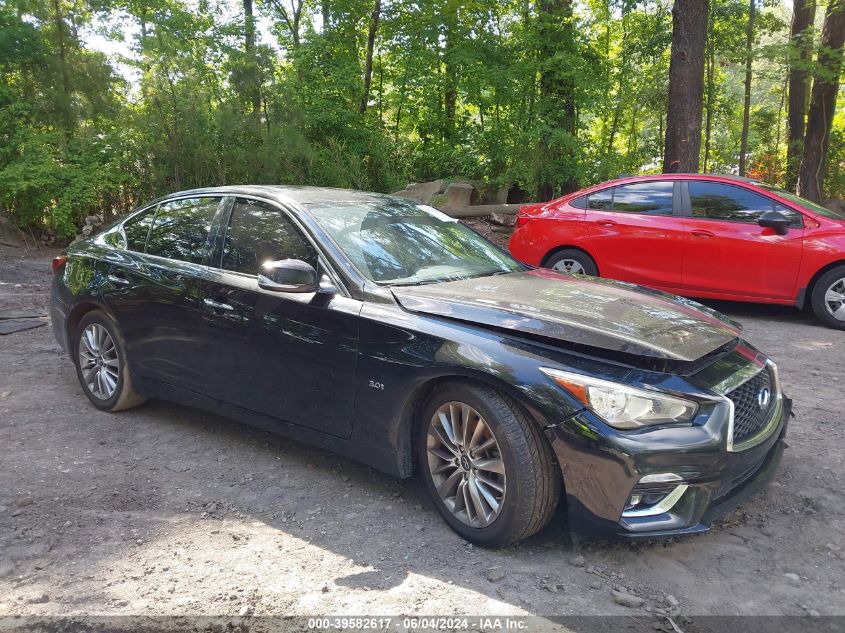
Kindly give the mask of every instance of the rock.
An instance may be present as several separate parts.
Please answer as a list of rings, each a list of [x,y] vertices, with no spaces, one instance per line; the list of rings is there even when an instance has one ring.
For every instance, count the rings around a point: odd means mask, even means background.
[[[505,185],[497,188],[494,194],[491,196],[496,204],[506,204],[508,201],[508,197],[510,189],[510,185]]]
[[[433,196],[439,193],[443,190],[443,180],[434,180],[434,181],[410,184],[404,190],[398,191],[393,194],[402,197],[418,201],[424,204],[429,204]]]
[[[13,573],[15,569],[15,564],[10,560],[0,560],[0,579]]]
[[[223,633],[225,630],[225,626],[221,623],[214,623],[211,627],[211,633]]]
[[[486,570],[485,574],[489,582],[497,582],[501,580],[505,577],[505,572],[498,567],[491,567]]]
[[[598,580],[595,580],[590,583],[590,588],[595,589],[600,589],[602,586],[602,582]]]
[[[252,615],[254,610],[253,611],[253,607],[249,605],[244,605],[239,611],[239,616],[242,617],[248,617]]]
[[[49,602],[50,599],[48,594],[43,593],[26,600],[26,604],[43,604]]]
[[[665,596],[665,602],[672,607],[677,607],[679,606],[679,602],[677,598],[670,594]]]
[[[21,508],[29,506],[34,504],[33,498],[29,497],[22,497],[16,501],[16,506]]]
[[[489,220],[492,224],[497,225],[503,227],[514,227],[516,222],[516,215],[503,214],[494,212],[489,215]]]
[[[577,555],[568,561],[572,566],[577,567],[584,567],[586,563],[585,558],[581,555]]]
[[[445,206],[449,209],[461,209],[470,206],[475,189],[473,185],[469,183],[452,183],[446,190],[446,197]]]
[[[641,598],[625,592],[617,591],[612,591],[613,600],[618,604],[631,608],[639,608],[644,604],[645,600]]]
[[[799,575],[791,572],[789,572],[782,574],[790,583],[795,584],[800,584],[801,579]]]

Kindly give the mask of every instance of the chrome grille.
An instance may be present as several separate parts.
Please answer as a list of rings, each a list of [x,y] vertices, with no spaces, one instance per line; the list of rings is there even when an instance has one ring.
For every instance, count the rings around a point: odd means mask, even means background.
[[[726,395],[734,403],[734,416],[733,441],[738,442],[753,435],[765,425],[776,399],[776,394],[769,368],[764,368],[756,375]],[[764,389],[768,389],[769,397],[765,406],[761,406],[759,396]]]

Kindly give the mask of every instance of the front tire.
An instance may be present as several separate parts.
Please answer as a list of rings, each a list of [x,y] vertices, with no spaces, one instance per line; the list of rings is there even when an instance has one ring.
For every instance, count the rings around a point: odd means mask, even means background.
[[[528,537],[542,529],[551,519],[561,494],[561,476],[551,448],[538,427],[512,400],[485,386],[455,382],[435,389],[422,411],[417,440],[419,467],[437,509],[453,530],[468,541],[487,547],[506,545]]]
[[[574,275],[579,275],[598,276],[598,269],[596,264],[590,256],[582,251],[575,249],[565,249],[556,252],[549,256],[542,266],[563,273]]]
[[[837,329],[845,329],[845,266],[837,266],[820,277],[814,286],[811,297],[811,306],[818,319],[826,326]]]
[[[71,348],[74,352],[74,363],[80,384],[91,403],[100,410],[114,412],[138,406],[146,400],[133,389],[122,338],[114,322],[104,313],[96,309],[84,315],[77,326],[74,340],[76,344]]]

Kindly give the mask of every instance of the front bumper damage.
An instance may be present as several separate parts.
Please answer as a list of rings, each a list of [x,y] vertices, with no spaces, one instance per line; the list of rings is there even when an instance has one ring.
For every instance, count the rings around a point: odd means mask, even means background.
[[[784,396],[764,434],[753,447],[740,451],[730,451],[725,433],[714,430],[729,427],[720,420],[696,429],[667,429],[631,436],[609,433],[599,419],[586,410],[546,430],[563,472],[570,530],[594,535],[632,539],[676,536],[707,531],[712,521],[730,512],[767,485],[775,473],[785,446],[786,431],[792,408],[792,400]],[[627,508],[633,495],[650,495],[664,500],[664,508],[657,504],[642,516]]]

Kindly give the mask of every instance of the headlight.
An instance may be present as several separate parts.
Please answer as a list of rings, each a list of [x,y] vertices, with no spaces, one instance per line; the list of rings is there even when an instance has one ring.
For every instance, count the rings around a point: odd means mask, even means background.
[[[612,426],[619,429],[635,429],[648,426],[683,423],[689,423],[696,414],[698,407],[697,403],[660,392],[636,388],[579,374],[541,367],[541,371],[567,390],[578,400]]]

